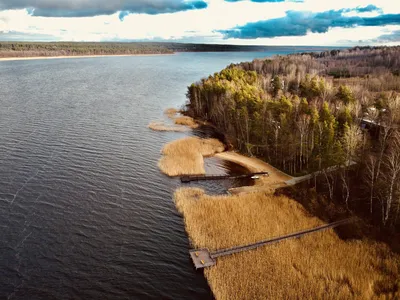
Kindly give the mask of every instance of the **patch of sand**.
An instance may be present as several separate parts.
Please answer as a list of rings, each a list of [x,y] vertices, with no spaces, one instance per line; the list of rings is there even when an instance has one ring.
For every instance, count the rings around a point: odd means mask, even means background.
[[[258,192],[262,192],[273,193],[276,188],[282,187],[286,185],[285,182],[292,179],[292,177],[275,168],[269,164],[261,160],[254,157],[249,157],[230,151],[216,154],[215,156],[222,159],[227,160],[240,165],[248,169],[251,173],[258,172],[268,172],[270,176],[260,176],[260,178],[255,181],[255,186],[250,186],[235,188],[228,190],[232,193],[236,194],[241,193]]]

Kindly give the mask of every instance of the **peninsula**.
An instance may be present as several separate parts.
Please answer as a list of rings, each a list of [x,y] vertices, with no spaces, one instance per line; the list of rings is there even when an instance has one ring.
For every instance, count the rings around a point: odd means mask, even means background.
[[[271,171],[279,176],[263,179],[260,185],[237,190],[233,195],[212,196],[197,188],[182,188],[177,190],[174,197],[177,208],[183,215],[186,228],[194,249],[205,248],[212,251],[239,246],[316,227],[350,216],[356,216],[359,221],[338,231],[327,231],[218,259],[216,265],[205,269],[204,272],[216,299],[309,298],[322,298],[326,299],[349,298],[369,299],[382,297],[395,298],[400,296],[400,260],[398,243],[400,230],[400,131],[400,47],[357,48],[309,54],[305,53],[259,60],[233,65],[190,86],[185,114],[195,119],[213,124],[242,155],[221,153],[220,144],[209,151],[204,151],[201,141],[187,139],[171,143],[164,150],[160,166],[164,171],[167,158],[171,170],[174,165],[173,148],[185,143],[187,160],[177,163],[179,170],[174,175],[201,171],[202,156],[213,154],[241,164],[251,170],[263,163],[255,163],[254,156],[272,165],[265,164],[263,171]],[[291,178],[307,178],[303,184],[289,188],[285,181]],[[201,167],[193,172],[190,162],[190,156],[193,164]],[[208,145],[217,141],[204,141]],[[176,155],[181,160],[184,155]]]

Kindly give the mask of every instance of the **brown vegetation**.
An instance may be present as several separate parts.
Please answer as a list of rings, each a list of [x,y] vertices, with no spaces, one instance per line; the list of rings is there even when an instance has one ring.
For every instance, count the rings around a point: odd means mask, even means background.
[[[361,299],[400,298],[400,258],[389,251],[383,244],[367,242],[362,240],[342,241],[333,230],[324,232],[313,234],[299,239],[286,241],[275,245],[226,257],[218,258],[216,266],[206,269],[205,275],[217,299]],[[201,189],[179,189],[175,194],[176,207],[184,216],[186,229],[195,248],[205,247],[213,250],[246,244],[320,225],[322,221],[309,215],[300,204],[284,196],[274,196],[261,193],[236,196],[207,196]]]
[[[187,137],[169,143],[165,145],[162,151],[163,156],[160,160],[158,165],[162,172],[170,176],[189,175],[205,174],[204,163],[203,157],[210,156],[223,151],[225,147],[221,142],[216,139],[202,139],[195,137]]]
[[[164,113],[166,115],[170,118],[174,118],[175,117],[178,112],[179,114],[179,110],[178,110],[174,108],[169,108],[165,110]]]
[[[174,126],[166,125],[165,123],[161,122],[151,122],[147,127],[155,131],[165,131],[180,132],[184,132],[188,130],[189,129],[183,126]]]
[[[179,125],[183,125],[187,126],[191,128],[197,128],[198,126],[198,125],[194,119],[190,117],[186,116],[175,117],[174,120],[175,124]]]
[[[190,128],[196,128],[199,126],[198,125],[193,118],[186,116],[177,116],[177,115],[180,111],[174,108],[169,108],[164,111],[164,114],[174,121],[175,126],[168,125],[163,122],[152,122],[148,125],[148,129],[149,128],[156,131],[165,131],[182,132],[186,131]]]
[[[164,111],[164,114],[168,116],[169,118],[173,120],[176,125],[180,125],[187,126],[193,129],[198,127],[199,126],[198,124],[192,117],[180,115],[178,117],[178,113],[180,113],[180,111],[174,108],[169,108]]]

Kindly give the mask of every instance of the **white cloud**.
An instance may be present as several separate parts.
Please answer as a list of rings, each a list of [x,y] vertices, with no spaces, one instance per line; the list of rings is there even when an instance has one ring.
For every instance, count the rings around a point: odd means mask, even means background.
[[[325,11],[333,9],[363,7],[372,4],[382,8],[385,13],[400,13],[400,6],[394,0],[355,0],[351,1],[345,0],[326,1],[316,0],[307,0],[303,3],[288,2],[282,3],[256,3],[248,1],[229,3],[222,0],[208,0],[208,9],[187,11],[170,14],[155,15],[135,14],[128,15],[121,23],[117,13],[112,15],[77,18],[62,18],[36,17],[29,15],[26,10],[16,10],[0,11],[0,32],[16,32],[29,35],[29,38],[35,35],[53,36],[54,40],[75,41],[89,41],[151,39],[189,40],[193,41],[243,44],[290,45],[338,45],[355,41],[355,45],[360,40],[371,40],[383,34],[385,27],[351,28],[335,28],[324,34],[310,33],[303,37],[284,37],[269,39],[243,40],[223,40],[221,34],[214,31],[228,29],[236,26],[267,19],[283,17],[286,10],[296,10]],[[371,17],[377,13],[369,13]]]

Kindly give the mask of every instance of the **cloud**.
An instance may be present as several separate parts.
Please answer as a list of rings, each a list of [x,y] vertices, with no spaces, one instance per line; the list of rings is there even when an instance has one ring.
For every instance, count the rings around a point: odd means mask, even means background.
[[[0,10],[19,9],[27,9],[32,16],[55,17],[86,17],[102,15],[110,15],[121,11],[120,18],[122,21],[125,15],[133,13],[156,15],[157,14],[172,13],[182,11],[203,9],[208,7],[206,0],[125,0],[123,1],[109,0],[34,0],[0,0]]]
[[[373,40],[372,41],[372,42],[379,43],[385,43],[400,42],[400,30],[395,30],[397,31],[394,31],[389,34],[385,34],[380,36]]]
[[[268,38],[288,36],[305,36],[308,32],[317,33],[326,33],[329,29],[338,27],[345,28],[350,28],[360,26],[376,26],[395,25],[400,24],[400,14],[384,14],[373,17],[349,16],[345,16],[344,13],[355,11],[360,13],[363,9],[365,12],[376,11],[378,8],[374,6],[368,6],[364,8],[333,10],[318,13],[307,11],[287,11],[284,17],[250,23],[225,30],[216,31],[223,34],[224,38],[249,39],[262,38]]]
[[[9,31],[5,32],[0,29],[0,41],[33,41],[31,40],[46,42],[52,41],[56,40],[56,37],[51,35],[43,34],[37,34],[22,32],[13,31]]]
[[[365,7],[358,7],[354,9],[350,10],[360,13],[375,12],[377,12],[382,13],[382,9],[377,7],[377,6],[371,4]]]

